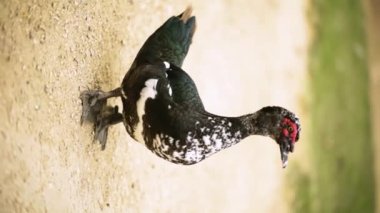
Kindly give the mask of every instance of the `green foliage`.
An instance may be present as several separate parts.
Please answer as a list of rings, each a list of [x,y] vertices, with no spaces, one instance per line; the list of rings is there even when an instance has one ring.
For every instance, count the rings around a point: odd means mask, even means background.
[[[295,203],[299,202],[304,203],[296,208],[296,212],[374,212],[374,181],[372,143],[370,128],[368,82],[368,72],[365,37],[364,20],[361,1],[353,0],[312,0],[311,7],[311,17],[315,17],[314,21],[315,39],[312,44],[310,55],[310,76],[311,106],[310,145],[313,173],[308,175],[302,174],[294,184],[296,188],[296,193]]]

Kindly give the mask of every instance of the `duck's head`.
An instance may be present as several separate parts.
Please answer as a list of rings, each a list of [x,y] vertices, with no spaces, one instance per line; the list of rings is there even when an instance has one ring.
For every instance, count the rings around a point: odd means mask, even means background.
[[[287,166],[288,162],[288,153],[294,151],[295,143],[298,141],[301,129],[301,126],[298,118],[291,112],[284,108],[275,106],[265,107],[258,111],[254,120],[254,125],[257,129],[256,131],[260,134],[264,135],[268,135],[277,142],[280,148],[281,157],[283,169]]]
[[[299,119],[292,113],[286,110],[287,115],[283,117],[279,125],[275,139],[280,148],[281,157],[283,168],[287,167],[288,161],[288,156],[289,152],[293,152],[294,150],[295,143],[298,141],[301,128],[300,126]]]

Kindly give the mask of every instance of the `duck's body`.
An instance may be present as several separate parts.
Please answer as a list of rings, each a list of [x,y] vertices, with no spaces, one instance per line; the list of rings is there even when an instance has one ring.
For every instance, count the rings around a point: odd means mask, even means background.
[[[243,126],[241,119],[216,116],[205,111],[202,104],[196,99],[181,101],[175,101],[188,92],[176,88],[172,88],[172,83],[176,81],[176,76],[182,75],[187,76],[181,69],[172,65],[168,69],[162,64],[157,65],[147,65],[141,66],[137,73],[141,79],[133,81],[138,82],[135,86],[143,89],[123,87],[123,108],[126,109],[123,113],[124,121],[127,131],[134,139],[144,144],[152,151],[161,157],[174,163],[185,164],[194,164],[219,151],[236,143],[246,136],[248,136],[248,129]],[[153,70],[158,73],[153,75],[149,72]],[[189,78],[189,83],[193,81]]]
[[[299,128],[298,120],[292,113],[280,107],[266,107],[255,113],[239,117],[226,117],[214,115],[206,111],[200,98],[195,84],[188,74],[180,68],[187,53],[195,30],[195,17],[191,17],[191,8],[180,15],[169,19],[153,34],[146,41],[123,80],[121,87],[107,93],[99,91],[88,91],[81,94],[84,110],[82,119],[93,121],[96,125],[97,137],[105,148],[108,126],[124,121],[127,132],[137,141],[144,144],[150,150],[162,158],[174,163],[187,165],[197,163],[209,156],[219,151],[237,143],[246,137],[255,134],[270,136],[277,141],[284,141],[280,145],[283,162],[287,162],[287,155],[289,151],[293,151],[294,142],[298,140]],[[106,98],[120,96],[123,103],[123,111],[121,115],[116,108],[106,107]]]

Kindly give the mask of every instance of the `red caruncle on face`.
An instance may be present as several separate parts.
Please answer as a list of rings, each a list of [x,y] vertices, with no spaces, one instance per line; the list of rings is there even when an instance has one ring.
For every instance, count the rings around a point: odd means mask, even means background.
[[[296,142],[297,132],[298,134],[298,129],[297,124],[292,121],[292,120],[288,118],[284,118],[281,124],[282,128],[283,126],[282,132],[283,136],[292,138],[291,139],[292,143],[294,143]]]

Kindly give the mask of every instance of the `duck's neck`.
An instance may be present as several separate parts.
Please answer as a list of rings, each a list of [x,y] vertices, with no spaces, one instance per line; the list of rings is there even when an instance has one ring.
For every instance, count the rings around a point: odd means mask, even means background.
[[[238,118],[246,132],[246,137],[253,135],[269,136],[273,138],[274,136],[274,129],[277,128],[278,123],[279,119],[279,115],[275,112],[267,111],[267,107],[257,111],[257,112],[239,117]]]
[[[196,125],[195,131],[190,132],[187,136],[187,140],[191,140],[195,147],[201,147],[204,149],[206,157],[221,150],[229,147],[239,142],[250,135],[255,135],[270,136],[274,124],[274,120],[272,115],[270,114],[259,111],[258,112],[238,117],[224,117],[208,114],[203,120],[203,122],[197,122]]]

